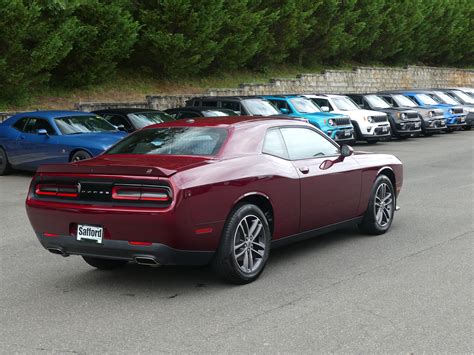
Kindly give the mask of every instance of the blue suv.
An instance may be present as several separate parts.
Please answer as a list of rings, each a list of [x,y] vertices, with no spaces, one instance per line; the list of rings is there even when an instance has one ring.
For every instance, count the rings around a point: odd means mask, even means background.
[[[446,132],[452,132],[457,129],[461,129],[463,127],[467,125],[465,120],[466,114],[461,106],[456,106],[448,104],[441,103],[437,101],[431,96],[429,91],[418,91],[405,91],[399,92],[412,100],[422,107],[438,108],[443,110],[445,120],[446,124]]]
[[[280,110],[281,113],[294,117],[305,119],[310,123],[321,130],[326,134],[337,142],[351,142],[355,141],[354,132],[354,128],[351,122],[350,117],[342,114],[336,114],[322,111],[320,107],[316,105],[313,101],[301,96],[263,96],[263,98],[269,101]]]

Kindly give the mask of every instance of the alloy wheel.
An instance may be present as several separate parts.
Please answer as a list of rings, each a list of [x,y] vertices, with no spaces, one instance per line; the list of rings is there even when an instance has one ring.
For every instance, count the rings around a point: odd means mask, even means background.
[[[234,235],[234,257],[237,264],[241,271],[249,275],[259,269],[263,261],[266,250],[266,240],[267,236],[263,227],[263,223],[260,218],[254,215],[246,215],[239,223]]]
[[[390,187],[385,183],[381,183],[378,187],[375,194],[375,202],[374,206],[375,210],[375,217],[377,224],[381,227],[386,227],[390,222],[392,218],[393,212],[393,198]]]

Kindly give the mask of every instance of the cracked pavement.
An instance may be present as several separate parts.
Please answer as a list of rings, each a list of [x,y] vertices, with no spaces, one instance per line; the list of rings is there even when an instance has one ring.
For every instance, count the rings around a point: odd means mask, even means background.
[[[78,257],[63,258],[49,253],[41,248],[28,223],[23,205],[31,175],[19,173],[0,178],[0,353],[94,353],[207,352],[272,353],[279,352],[302,353],[419,353],[424,352],[473,353],[473,340],[474,174],[474,132],[457,132],[432,137],[380,143],[374,146],[359,145],[355,149],[396,154],[404,163],[405,177],[404,186],[398,203],[401,207],[388,234],[377,237],[363,236],[354,227],[272,251],[266,270],[258,281],[245,287],[222,284],[207,267],[165,267],[154,269],[131,264],[122,270],[103,272],[91,268]]]

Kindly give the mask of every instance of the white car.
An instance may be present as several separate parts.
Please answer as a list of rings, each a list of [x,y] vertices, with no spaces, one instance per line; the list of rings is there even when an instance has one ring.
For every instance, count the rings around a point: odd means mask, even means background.
[[[319,95],[303,95],[321,107],[322,110],[337,113],[345,114],[349,116],[355,129],[357,140],[364,140],[371,144],[383,139],[389,139],[391,135],[390,124],[386,113],[382,112],[362,109],[353,101],[348,96],[340,95],[321,94]]]

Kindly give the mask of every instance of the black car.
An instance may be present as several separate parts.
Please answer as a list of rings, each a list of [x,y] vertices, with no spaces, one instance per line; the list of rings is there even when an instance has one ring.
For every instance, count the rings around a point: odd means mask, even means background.
[[[395,108],[409,109],[412,110],[417,111],[421,119],[421,130],[425,136],[429,136],[433,134],[442,132],[446,127],[443,111],[442,109],[421,107],[415,102],[409,98],[399,93],[382,92],[377,94],[377,96],[381,97],[391,106]]]
[[[377,96],[377,94],[346,94],[363,109],[378,111],[386,113],[390,122],[392,136],[399,138],[406,138],[410,136],[421,134],[421,121],[418,112],[411,109],[392,107],[383,99]]]
[[[157,124],[176,120],[172,116],[162,111],[149,109],[131,108],[118,108],[116,109],[107,109],[94,111],[92,112],[103,117],[110,123],[124,131],[131,132],[153,124]]]
[[[209,108],[210,107],[222,109],[228,109],[234,111],[239,115],[258,116],[283,116],[280,111],[267,100],[253,96],[244,96],[240,97],[234,96],[208,96],[204,97],[195,97],[187,101],[185,106],[198,108],[205,107]]]
[[[205,117],[213,117],[232,116],[236,116],[238,115],[235,111],[228,109],[212,107],[183,107],[179,108],[171,108],[164,111],[171,116],[176,119],[192,118]]]

